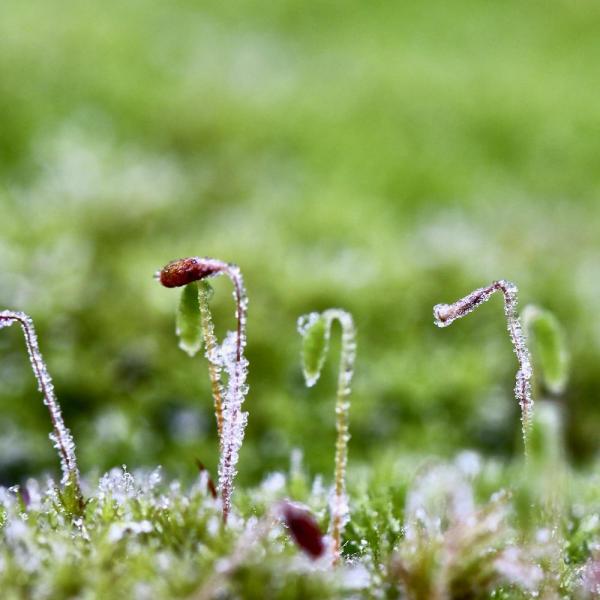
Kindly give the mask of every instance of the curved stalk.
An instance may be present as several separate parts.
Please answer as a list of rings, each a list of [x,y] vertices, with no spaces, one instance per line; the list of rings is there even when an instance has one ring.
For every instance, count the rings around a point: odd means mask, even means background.
[[[328,309],[321,314],[313,313],[299,319],[298,328],[305,341],[304,370],[307,385],[314,385],[318,379],[328,348],[331,327],[334,319],[340,323],[342,330],[341,350],[336,397],[336,435],[334,481],[334,493],[331,504],[332,519],[331,524],[331,535],[333,543],[333,563],[338,564],[341,554],[341,539],[345,525],[349,520],[349,511],[345,481],[349,438],[349,418],[351,382],[353,376],[356,351],[356,335],[354,323],[351,314],[341,309]]]
[[[192,282],[225,274],[233,283],[236,308],[235,314],[237,322],[236,332],[228,334],[220,348],[213,348],[209,357],[209,361],[218,365],[225,370],[228,376],[227,388],[223,399],[221,447],[219,466],[219,485],[223,506],[223,519],[226,524],[231,508],[231,498],[237,462],[247,420],[247,413],[242,412],[241,407],[248,390],[246,382],[248,363],[244,356],[244,349],[246,345],[246,322],[248,301],[241,272],[237,265],[210,258],[191,257],[174,261],[165,266],[158,274],[161,283],[166,287],[179,287]]]
[[[61,464],[62,476],[61,482],[63,486],[73,485],[77,503],[81,506],[83,502],[83,497],[80,486],[80,477],[75,454],[75,445],[71,433],[64,423],[59,403],[56,397],[52,379],[43,360],[39,347],[34,325],[30,317],[22,312],[5,310],[0,312],[0,327],[9,326],[17,322],[22,329],[32,369],[38,383],[38,388],[44,398],[43,402],[48,408],[53,429],[50,438],[58,452]]]
[[[476,290],[452,304],[439,304],[434,306],[435,324],[439,327],[446,327],[456,320],[469,314],[486,301],[498,290],[502,293],[504,300],[504,311],[507,322],[507,327],[519,365],[517,373],[514,392],[521,409],[522,434],[524,444],[525,456],[528,456],[528,440],[533,412],[533,400],[531,390],[531,383],[532,371],[530,355],[517,311],[517,297],[518,289],[516,285],[504,280],[498,280],[487,286]]]
[[[222,452],[223,446],[223,388],[221,378],[221,367],[219,363],[215,358],[218,354],[218,344],[214,330],[214,326],[211,313],[208,302],[209,300],[209,287],[202,282],[199,282],[199,305],[203,339],[206,351],[205,355],[208,361],[208,367],[214,404],[220,452]]]

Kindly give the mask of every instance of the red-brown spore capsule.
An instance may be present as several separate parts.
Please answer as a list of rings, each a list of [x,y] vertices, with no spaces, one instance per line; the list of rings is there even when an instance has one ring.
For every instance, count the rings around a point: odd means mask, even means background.
[[[287,526],[293,539],[300,548],[313,559],[321,557],[325,551],[325,545],[321,531],[314,517],[309,510],[296,504],[284,500],[280,505],[280,513],[283,521]]]
[[[215,274],[221,270],[218,265],[208,261],[204,261],[196,257],[192,257],[173,261],[166,265],[159,273],[159,278],[162,285],[169,288],[183,286],[195,281],[200,280]]]
[[[216,487],[213,480],[205,466],[199,459],[196,459],[196,464],[201,475],[206,472],[207,476],[206,483],[207,481],[207,488],[212,498],[216,499],[218,495]]]

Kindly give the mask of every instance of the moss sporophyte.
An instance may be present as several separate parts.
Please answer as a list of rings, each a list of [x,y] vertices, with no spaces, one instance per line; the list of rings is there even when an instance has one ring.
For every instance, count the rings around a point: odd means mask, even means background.
[[[62,475],[61,482],[64,488],[65,499],[71,491],[73,502],[71,509],[75,512],[79,512],[83,507],[84,503],[80,485],[80,476],[75,453],[75,445],[70,430],[65,426],[60,407],[55,393],[52,379],[41,354],[35,329],[32,319],[23,312],[5,310],[0,312],[0,328],[10,326],[15,323],[19,324],[23,332],[31,366],[37,381],[39,390],[43,396],[43,401],[48,409],[53,429],[50,438],[58,452],[60,460]]]
[[[246,322],[248,301],[241,271],[237,265],[210,258],[191,257],[170,262],[157,274],[161,284],[167,287],[184,287],[178,318],[178,334],[202,327],[215,407],[220,449],[219,472],[219,490],[223,508],[223,519],[226,524],[231,508],[231,499],[237,463],[249,414],[240,409],[249,390],[247,384],[248,362],[243,354],[246,344]],[[237,327],[235,332],[229,332],[220,346],[216,340],[209,307],[209,290],[204,280],[225,274],[233,284]],[[227,376],[227,385],[223,386],[220,375],[223,369]],[[200,347],[187,340],[183,344],[187,352],[189,347]]]
[[[285,598],[404,597],[416,600],[447,600],[451,598],[596,598],[600,590],[598,495],[588,476],[568,471],[568,486],[558,485],[557,470],[563,459],[559,412],[542,400],[532,415],[532,369],[525,334],[531,343],[538,386],[555,395],[562,393],[568,380],[568,355],[559,322],[547,311],[531,307],[523,312],[523,329],[516,308],[516,286],[501,280],[479,289],[453,303],[434,306],[435,323],[442,328],[476,309],[497,291],[503,294],[508,330],[519,362],[515,392],[523,413],[523,435],[530,454],[524,469],[503,468],[473,452],[463,452],[451,464],[422,465],[408,483],[403,456],[380,473],[378,465],[350,513],[346,485],[350,398],[356,350],[353,316],[340,308],[311,313],[297,320],[302,340],[303,371],[308,387],[317,383],[326,360],[334,322],[341,325],[341,357],[337,383],[335,465],[332,490],[325,488],[318,474],[311,485],[298,460],[288,475],[274,472],[259,486],[239,496],[233,513],[231,501],[236,466],[247,418],[241,407],[248,390],[246,383],[248,364],[245,358],[247,299],[239,267],[215,259],[194,257],[171,262],[157,276],[165,287],[183,287],[176,320],[180,348],[192,356],[205,346],[219,435],[219,479],[217,488],[199,461],[200,477],[186,490],[178,480],[162,486],[159,469],[136,474],[116,468],[96,480],[84,478],[84,489],[97,489],[88,501],[83,501],[73,439],[65,425],[51,379],[40,352],[34,325],[25,313],[0,311],[0,329],[17,323],[23,331],[31,365],[52,420],[52,439],[60,457],[62,489],[49,480],[45,486],[33,479],[7,489],[0,486],[0,588],[6,597],[100,597],[149,595],[154,598],[280,597]],[[210,311],[211,278],[226,274],[233,282],[237,324],[221,343],[217,340]],[[372,484],[383,475],[385,486],[376,490]],[[328,537],[320,529],[327,520],[330,509]]]
[[[334,492],[331,502],[331,535],[333,543],[333,563],[338,564],[341,553],[341,539],[344,528],[349,520],[349,511],[345,479],[347,460],[347,449],[349,438],[349,418],[351,382],[353,376],[356,351],[356,333],[352,316],[346,311],[339,309],[329,309],[321,313],[314,312],[298,318],[298,330],[303,339],[302,354],[303,370],[307,386],[313,386],[319,378],[327,355],[333,322],[338,320],[342,329],[341,352],[338,379],[336,404],[335,408],[337,437],[336,442],[334,480]]]
[[[497,291],[501,292],[504,300],[504,311],[507,323],[507,327],[519,365],[516,377],[514,392],[521,409],[522,432],[525,452],[526,457],[528,453],[528,441],[533,411],[533,400],[531,390],[532,367],[530,355],[519,317],[517,313],[517,286],[509,281],[498,280],[488,286],[476,289],[466,296],[451,304],[436,304],[433,309],[435,324],[439,327],[447,327],[456,320],[469,314],[489,299]]]

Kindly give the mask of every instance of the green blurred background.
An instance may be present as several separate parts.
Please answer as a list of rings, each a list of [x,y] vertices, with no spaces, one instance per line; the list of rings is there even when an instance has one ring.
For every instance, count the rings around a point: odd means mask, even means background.
[[[446,331],[433,327],[432,304],[452,300],[499,277],[517,282],[522,305],[534,302],[552,310],[564,325],[572,354],[572,381],[562,397],[570,455],[579,464],[599,454],[600,326],[600,4],[592,0],[373,2],[247,1],[243,2],[2,0],[0,7],[0,307],[25,310],[34,318],[67,422],[75,435],[83,470],[161,464],[174,476],[192,477],[196,455],[214,471],[218,457],[205,359],[190,359],[177,348],[173,320],[179,292],[159,287],[151,275],[170,259],[191,255],[212,256],[240,264],[249,292],[250,419],[239,472],[246,484],[274,468],[286,468],[292,448],[303,448],[310,471],[332,471],[336,364],[333,355],[318,386],[306,391],[301,377],[296,317],[309,311],[340,305],[353,313],[359,329],[358,363],[352,404],[351,464],[371,463],[393,454],[451,455],[464,446],[506,458],[519,452],[518,411],[512,393],[516,365],[505,329],[500,297]],[[15,326],[0,335],[0,482],[14,483],[27,475],[57,468],[48,436],[49,422],[27,362],[20,333]],[[219,334],[234,324],[229,282],[218,280],[213,305]]]

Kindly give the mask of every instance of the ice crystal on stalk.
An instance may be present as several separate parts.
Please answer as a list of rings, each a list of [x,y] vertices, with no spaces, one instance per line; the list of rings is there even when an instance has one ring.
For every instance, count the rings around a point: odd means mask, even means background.
[[[55,394],[53,382],[41,355],[33,322],[24,312],[0,311],[0,328],[8,326],[16,322],[21,326],[24,335],[31,366],[38,383],[38,389],[43,395],[43,402],[48,408],[53,428],[50,438],[58,452],[60,458],[62,473],[62,483],[65,487],[68,483],[73,485],[79,501],[81,497],[79,482],[79,473],[75,453],[75,445],[71,433],[65,426],[59,404]]]
[[[439,327],[446,327],[456,320],[469,314],[482,304],[488,301],[496,291],[500,291],[504,299],[504,311],[507,322],[507,327],[519,365],[517,373],[514,392],[521,409],[521,414],[524,444],[527,453],[528,437],[531,424],[533,405],[531,386],[532,369],[530,355],[517,311],[517,296],[518,290],[516,284],[503,280],[499,280],[486,287],[477,289],[468,295],[451,304],[438,304],[434,306],[435,324]]]
[[[109,497],[113,499],[117,504],[121,505],[131,499],[138,497],[140,493],[139,489],[132,474],[128,472],[124,464],[121,469],[115,467],[101,477],[98,487],[99,491],[99,497],[102,499]]]
[[[223,420],[223,450],[219,466],[219,479],[223,503],[225,511],[229,512],[234,479],[240,450],[243,440],[248,417],[248,413],[241,410],[243,401],[248,391],[246,381],[248,369],[248,362],[243,355],[237,360],[236,350],[237,344],[237,334],[229,331],[221,348],[221,357],[224,370],[228,378],[224,399]]]
[[[587,599],[600,598],[600,552],[597,556],[589,560],[584,567],[582,574],[582,585],[583,597]]]

